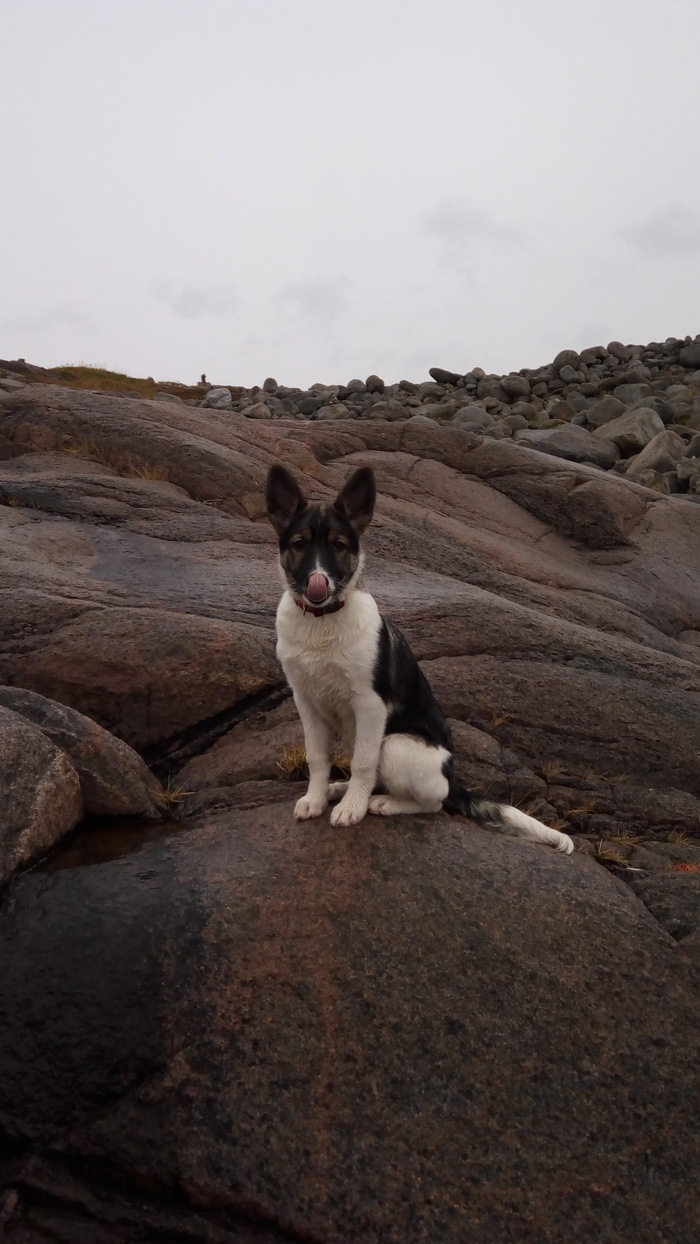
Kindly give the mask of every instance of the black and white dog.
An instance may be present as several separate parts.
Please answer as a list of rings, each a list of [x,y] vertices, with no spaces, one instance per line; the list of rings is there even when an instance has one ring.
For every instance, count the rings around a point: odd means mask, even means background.
[[[369,467],[356,470],[331,506],[308,503],[289,471],[278,465],[271,467],[267,482],[267,515],[279,537],[280,566],[285,589],[277,613],[277,652],[303,723],[310,779],[307,793],[297,801],[294,816],[299,819],[319,817],[331,801],[340,799],[330,815],[333,826],[348,826],[360,822],[368,812],[383,815],[455,811],[506,833],[543,842],[569,854],[574,849],[570,838],[512,807],[473,797],[454,776],[452,735],[409,645],[396,627],[380,616],[376,603],[361,581],[362,561],[359,538],[371,522],[376,496],[374,476]],[[350,781],[329,783],[331,742],[335,735],[351,759]],[[373,793],[378,783],[385,793]]]

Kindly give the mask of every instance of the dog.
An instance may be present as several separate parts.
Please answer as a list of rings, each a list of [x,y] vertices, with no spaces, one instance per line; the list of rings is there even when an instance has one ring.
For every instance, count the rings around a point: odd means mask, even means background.
[[[462,786],[455,774],[451,732],[417,661],[401,631],[380,615],[376,602],[362,582],[363,557],[359,540],[371,522],[377,495],[372,469],[356,469],[331,505],[309,504],[291,474],[279,464],[269,470],[266,490],[267,514],[279,539],[279,561],[284,591],[276,614],[277,654],[290,687],[303,725],[309,774],[308,790],[296,803],[294,814],[300,820],[322,816],[329,803],[338,800],[330,815],[331,824],[340,827],[357,824],[369,813],[381,816],[452,811],[508,834],[543,842],[567,854],[573,851],[572,839],[515,808],[476,797]],[[351,758],[350,781],[330,783],[330,752],[334,735]]]

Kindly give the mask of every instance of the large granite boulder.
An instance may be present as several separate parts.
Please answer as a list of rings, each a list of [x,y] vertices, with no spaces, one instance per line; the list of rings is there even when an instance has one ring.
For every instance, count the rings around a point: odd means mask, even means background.
[[[223,814],[193,823],[189,831],[102,866],[29,873],[14,882],[0,918],[0,1127],[3,1145],[25,1155],[13,1168],[25,1225],[48,1228],[60,1217],[65,1240],[90,1215],[94,1239],[148,1241],[166,1239],[372,1242],[569,1240],[690,1242],[700,1221],[692,1189],[698,1158],[696,1063],[700,1054],[700,1009],[691,960],[632,894],[590,860],[503,838],[443,816],[370,821],[340,835],[326,819],[297,825],[290,801],[277,807]]]

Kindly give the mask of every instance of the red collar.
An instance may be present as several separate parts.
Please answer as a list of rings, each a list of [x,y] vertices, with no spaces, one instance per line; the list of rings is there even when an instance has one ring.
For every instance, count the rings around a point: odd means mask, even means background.
[[[334,613],[343,608],[345,604],[345,600],[340,600],[324,608],[314,608],[307,605],[303,602],[295,598],[293,598],[296,605],[306,613],[313,614],[313,616],[318,617]]]

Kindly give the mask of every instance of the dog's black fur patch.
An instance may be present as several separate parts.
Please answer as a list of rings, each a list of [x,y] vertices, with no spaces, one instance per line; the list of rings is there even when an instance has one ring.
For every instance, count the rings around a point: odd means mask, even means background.
[[[443,773],[449,783],[449,792],[443,807],[468,817],[479,817],[478,800],[460,783],[455,774],[453,754],[454,746],[451,731],[436,701],[432,690],[407,641],[398,628],[383,618],[373,678],[373,688],[389,708],[385,734],[399,733],[421,738],[427,745],[445,748],[450,754],[443,764]]]

